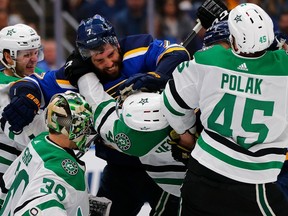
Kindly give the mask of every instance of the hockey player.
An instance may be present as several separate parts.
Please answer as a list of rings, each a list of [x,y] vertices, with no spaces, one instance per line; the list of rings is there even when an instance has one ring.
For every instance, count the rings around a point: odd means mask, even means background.
[[[65,70],[67,74],[72,71],[74,75],[69,77],[72,84],[76,85],[78,79],[77,74],[83,75],[83,72],[95,71],[105,89],[111,95],[116,96],[118,85],[128,77],[136,73],[144,73],[148,71],[156,71],[156,67],[160,71],[156,77],[155,73],[151,73],[146,81],[150,82],[153,78],[163,85],[167,78],[164,73],[162,78],[159,75],[161,71],[166,71],[165,67],[170,68],[166,72],[172,73],[174,67],[183,61],[189,59],[189,55],[185,49],[181,46],[177,45],[168,46],[169,43],[157,40],[153,40],[150,35],[140,35],[126,38],[118,43],[112,26],[106,19],[98,15],[85,21],[80,24],[77,34],[77,44],[80,54],[74,53],[68,58]],[[108,148],[102,151],[98,145],[97,152],[103,155],[100,157],[107,159],[108,165],[104,171],[103,180],[100,185],[100,192],[96,195],[106,197],[112,200],[113,204],[111,210],[111,215],[135,215],[138,213],[145,202],[149,202],[154,212],[159,200],[166,203],[166,197],[161,198],[163,191],[147,174],[144,168],[137,157],[129,157]],[[58,92],[63,92],[63,87],[70,88],[69,82],[65,82],[64,77],[64,67],[59,70],[46,73],[43,77],[33,75],[24,79],[25,82],[18,82],[11,87],[10,93],[12,100],[15,96],[14,93],[23,88],[29,83],[37,83],[37,88],[29,91],[41,92],[41,97],[37,98],[41,103],[41,110],[44,109],[52,95]],[[17,132],[22,130],[27,125],[31,122],[25,120],[26,110],[18,106],[19,103],[11,103],[5,108],[3,117],[13,128]],[[100,98],[105,97],[102,86],[98,81],[93,89],[86,85],[87,91],[91,91]],[[36,111],[25,102],[27,98],[18,98],[31,113]],[[100,51],[94,50],[97,46],[105,49]],[[176,215],[177,207],[173,208],[171,203],[171,207]],[[78,91],[75,87],[73,91]],[[159,207],[164,206],[159,203]]]
[[[75,53],[68,58],[65,70],[71,83],[76,85],[79,77],[83,76],[84,65],[90,65],[91,70],[95,72],[107,93],[114,97],[118,96],[118,86],[128,78],[136,74],[140,75],[142,84],[154,88],[164,87],[174,68],[181,62],[190,58],[188,53],[185,48],[177,44],[169,45],[168,41],[155,40],[149,35],[137,35],[127,37],[118,42],[112,25],[103,17],[96,15],[92,18],[82,21],[78,29],[76,44],[80,54]],[[167,208],[167,215],[177,215],[178,200],[165,204],[168,198],[166,193],[148,176],[146,172],[153,171],[151,166],[144,167],[136,157],[128,156],[103,145],[98,145],[96,149],[96,155],[101,158],[107,161],[107,165],[104,169],[97,196],[103,196],[112,200],[112,205],[110,215],[137,215],[144,203],[149,202],[153,212],[161,211],[163,207],[170,206],[171,209]],[[85,85],[86,90],[81,93],[90,92],[96,96],[99,95],[95,88],[90,85]],[[112,107],[106,114],[104,119],[108,118],[114,108]],[[157,205],[160,209],[156,209]]]
[[[0,60],[4,68],[0,72],[0,115],[2,112],[4,107],[10,103],[10,100],[8,95],[9,87],[8,83],[12,83],[18,80],[22,77],[30,75],[37,71],[36,64],[43,59],[43,54],[41,46],[41,39],[34,29],[29,26],[21,24],[11,26],[7,26],[0,31]],[[12,163],[25,147],[26,145],[12,141],[9,137],[5,135],[0,128],[0,149],[1,154],[0,161],[0,179],[3,174],[11,163]],[[31,104],[37,111],[39,103],[31,101]],[[26,97],[25,92],[21,92],[21,97]],[[26,116],[27,120],[31,118],[31,116]],[[39,127],[39,131],[43,130],[43,127]],[[2,186],[1,181],[0,182],[0,186]]]
[[[162,109],[170,125],[175,129],[177,133],[182,134],[194,124],[195,119],[193,108],[199,107],[201,111],[201,121],[204,128],[191,155],[186,176],[181,191],[182,202],[181,215],[280,215],[287,215],[288,204],[275,182],[283,164],[287,150],[287,121],[285,117],[288,113],[285,108],[288,103],[286,95],[288,73],[285,66],[288,59],[286,52],[282,50],[270,52],[266,50],[274,40],[273,25],[271,18],[257,5],[248,3],[239,5],[230,12],[228,20],[232,49],[225,49],[220,46],[213,46],[205,50],[196,53],[193,60],[182,64],[173,74],[173,81],[169,81],[163,93]],[[204,190],[210,196],[203,196]]]
[[[87,187],[85,177],[85,164],[76,157],[72,149],[77,149],[84,152],[90,147],[85,145],[90,130],[89,128],[92,121],[92,111],[90,106],[79,93],[67,92],[55,95],[48,106],[47,111],[47,125],[49,128],[49,133],[45,132],[34,138],[15,161],[11,165],[3,177],[5,185],[8,189],[7,195],[0,211],[0,215],[58,215],[89,215],[89,207]]]
[[[148,168],[147,172],[164,191],[168,192],[165,199],[172,197],[174,201],[181,201],[176,197],[180,197],[180,188],[186,169],[184,164],[175,160],[172,156],[171,151],[171,145],[177,145],[178,135],[172,130],[164,116],[160,111],[160,100],[161,98],[159,93],[143,92],[138,92],[127,97],[122,106],[122,109],[119,109],[119,104],[112,97],[108,100],[100,100],[98,96],[86,90],[86,86],[92,87],[97,79],[95,74],[89,73],[80,78],[79,85],[79,90],[87,99],[89,103],[95,111],[94,116],[94,122],[95,130],[99,132],[105,144],[114,149],[129,155],[138,157],[143,165]],[[166,211],[176,211],[170,208],[178,206],[165,206],[164,214],[170,214]],[[105,114],[109,112],[111,112],[108,117]]]
[[[146,73],[149,71],[157,73],[149,73],[148,76],[142,76],[141,82],[144,86],[151,83],[155,87],[163,86],[170,77],[173,68],[181,62],[189,59],[189,56],[184,48],[178,45],[168,46],[166,42],[154,40],[148,35],[140,35],[126,38],[118,43],[113,28],[105,19],[100,16],[96,16],[81,23],[79,28],[77,45],[81,55],[76,53],[70,56],[65,67],[67,74],[72,71],[72,76],[69,77],[71,83],[75,85],[79,77],[85,73],[96,70],[97,75],[109,94],[116,95],[118,86],[127,78],[136,73]],[[153,203],[152,208],[156,206],[163,191],[149,178],[144,169],[136,158],[132,159],[122,155],[114,151],[107,149],[103,152],[98,145],[97,153],[100,154],[110,162],[104,171],[99,194],[110,198],[114,203],[111,210],[111,215],[136,215],[146,201]],[[61,79],[61,70],[53,75],[47,72],[43,78],[32,76],[30,81],[38,83],[41,90],[41,107],[44,108],[47,101],[52,94],[59,90],[55,83],[55,79]],[[19,130],[31,122],[23,120],[24,113],[20,107],[13,103],[4,111],[12,115],[6,115],[6,121],[12,124],[11,127],[15,127]],[[98,81],[97,89],[93,89],[97,95],[103,89],[101,84]],[[102,50],[95,50],[98,44],[108,45]],[[11,91],[12,98],[16,87],[26,82],[18,82]],[[68,83],[61,81],[62,86],[68,86]],[[16,121],[20,119],[24,121]],[[162,206],[161,202],[158,206]]]

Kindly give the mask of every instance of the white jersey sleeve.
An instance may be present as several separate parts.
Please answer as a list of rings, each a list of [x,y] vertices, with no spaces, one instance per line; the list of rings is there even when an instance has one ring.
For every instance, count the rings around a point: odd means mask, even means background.
[[[169,80],[166,86],[164,91],[162,93],[162,105],[161,110],[167,119],[172,128],[179,134],[183,134],[187,130],[194,126],[196,119],[194,111],[199,105],[199,104],[192,101],[198,101],[197,82],[198,84],[197,77],[197,71],[193,71],[196,75],[196,80],[192,81],[190,76],[187,74],[192,73],[191,69],[186,66],[192,63],[188,62],[183,62],[174,70],[173,75],[173,80]],[[184,100],[181,98],[188,98],[193,96],[194,100]],[[177,79],[177,86],[174,82],[174,79]],[[181,79],[178,79],[179,75],[181,76]]]
[[[79,78],[78,82],[78,86],[80,94],[84,96],[86,101],[92,106],[92,107],[94,111],[96,106],[97,107],[101,102],[106,101],[112,99],[112,98],[109,94],[105,92],[103,86],[100,82],[95,73],[88,73]]]

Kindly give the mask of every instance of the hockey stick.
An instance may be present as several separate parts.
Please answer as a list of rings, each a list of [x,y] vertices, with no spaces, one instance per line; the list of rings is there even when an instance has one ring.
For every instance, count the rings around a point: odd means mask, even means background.
[[[198,17],[196,26],[192,29],[192,31],[184,41],[184,42],[180,44],[183,45],[188,51],[191,56],[192,54],[192,45],[193,47],[192,41],[200,30],[204,27],[206,30],[214,24],[220,21],[225,19],[228,14],[227,8],[222,1],[218,0],[206,0],[199,8],[197,14]]]

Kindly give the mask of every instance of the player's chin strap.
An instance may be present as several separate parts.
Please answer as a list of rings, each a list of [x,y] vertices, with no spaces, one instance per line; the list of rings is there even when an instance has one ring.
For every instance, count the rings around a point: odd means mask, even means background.
[[[14,61],[14,65],[12,65],[6,64],[2,59],[0,60],[3,65],[8,69],[12,70],[13,73],[15,77],[22,78],[24,78],[22,76],[18,75],[15,68],[16,64],[15,62],[17,61]]]

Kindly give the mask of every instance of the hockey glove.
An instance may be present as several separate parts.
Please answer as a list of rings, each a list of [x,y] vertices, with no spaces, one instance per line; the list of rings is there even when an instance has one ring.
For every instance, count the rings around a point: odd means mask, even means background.
[[[67,59],[65,65],[65,75],[66,77],[73,86],[77,87],[77,83],[80,77],[90,72],[92,72],[96,70],[90,58],[84,61],[81,56],[81,55],[77,53],[74,51]]]
[[[40,103],[39,99],[30,93],[26,94],[28,95],[22,96],[14,96],[11,101],[4,109],[2,114],[2,118],[9,122],[11,126],[9,129],[15,134],[20,134],[25,126],[29,125],[32,122],[40,107]]]
[[[109,216],[110,210],[112,203],[112,201],[104,197],[99,197],[91,195],[89,195],[89,200],[90,212],[90,216]]]
[[[220,18],[221,21],[224,18],[222,17],[228,15],[227,8],[224,3],[220,0],[207,0],[198,8],[197,12],[197,16],[201,23],[204,28],[207,29],[211,26],[215,19]]]
[[[166,75],[154,72],[149,72],[147,73],[139,73],[132,76],[127,79],[124,83],[119,86],[119,92],[121,96],[122,101],[123,100],[135,91],[144,90],[154,92],[154,91],[158,91],[164,88],[166,84],[169,79],[170,78]]]
[[[189,161],[190,155],[192,150],[190,150],[186,148],[179,145],[178,145],[180,138],[179,134],[177,134],[175,130],[171,130],[173,131],[170,131],[169,136],[171,140],[166,141],[171,145],[171,149],[172,157],[177,161],[181,162],[186,165],[188,164],[188,159]]]

